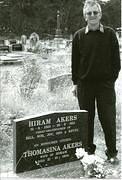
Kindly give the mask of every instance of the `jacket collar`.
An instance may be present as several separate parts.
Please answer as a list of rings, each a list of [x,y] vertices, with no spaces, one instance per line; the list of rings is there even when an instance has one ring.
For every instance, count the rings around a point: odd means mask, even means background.
[[[104,33],[104,28],[102,24],[101,23],[98,29],[99,31],[100,29],[100,32]],[[85,34],[87,34],[90,30],[88,26],[88,24],[85,29]]]

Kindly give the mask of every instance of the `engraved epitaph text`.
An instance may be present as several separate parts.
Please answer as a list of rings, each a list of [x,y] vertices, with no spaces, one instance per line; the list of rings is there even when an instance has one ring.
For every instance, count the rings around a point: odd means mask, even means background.
[[[56,112],[52,113],[43,115],[15,120],[14,121],[14,127],[13,131],[14,131],[13,137],[14,141],[14,170],[16,173],[33,170],[36,169],[49,166],[77,160],[76,156],[75,155],[75,151],[77,147],[81,147],[82,143],[81,139],[82,133],[82,123],[85,122],[83,126],[87,128],[87,113],[86,111],[82,111],[78,110],[80,111]],[[85,137],[87,137],[87,131],[85,131],[86,135]]]

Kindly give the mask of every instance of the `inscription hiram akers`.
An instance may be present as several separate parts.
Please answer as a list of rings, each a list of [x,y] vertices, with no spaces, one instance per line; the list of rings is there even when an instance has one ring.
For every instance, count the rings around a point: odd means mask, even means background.
[[[54,112],[47,114],[41,115],[14,120],[13,125],[13,138],[14,142],[13,145],[14,167],[14,171],[17,173],[41,168],[53,165],[59,164],[76,160],[75,151],[77,147],[81,147],[82,141],[87,142],[87,111],[77,110],[75,111],[66,111]]]

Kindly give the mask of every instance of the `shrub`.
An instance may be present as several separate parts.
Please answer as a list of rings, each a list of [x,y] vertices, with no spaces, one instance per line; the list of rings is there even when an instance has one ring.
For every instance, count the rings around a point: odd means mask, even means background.
[[[20,84],[20,92],[22,97],[27,98],[27,99],[31,97],[34,91],[34,89],[36,89],[40,80],[41,76],[41,74],[40,69],[36,60],[37,59],[34,59],[30,60],[27,61],[26,59],[25,61],[22,68],[23,73]]]

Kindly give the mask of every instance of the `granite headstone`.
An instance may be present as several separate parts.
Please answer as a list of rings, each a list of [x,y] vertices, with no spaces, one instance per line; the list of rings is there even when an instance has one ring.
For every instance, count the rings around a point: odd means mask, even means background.
[[[12,47],[12,51],[22,51],[22,44],[13,44]]]
[[[71,74],[62,74],[64,75],[57,76],[49,79],[48,82],[48,90],[51,91],[55,91],[59,88],[63,88],[64,86],[64,88],[68,86],[72,86]]]
[[[5,45],[0,45],[0,52],[9,52],[9,46]]]
[[[37,169],[44,167],[55,165],[68,162],[77,160],[75,154],[76,148],[81,147],[83,141],[87,144],[87,117],[88,113],[84,110],[77,110],[75,111],[59,111],[53,112],[46,114],[40,114],[42,115],[28,117],[14,120],[13,123],[13,150],[14,168],[14,172],[18,173],[32,170]]]

